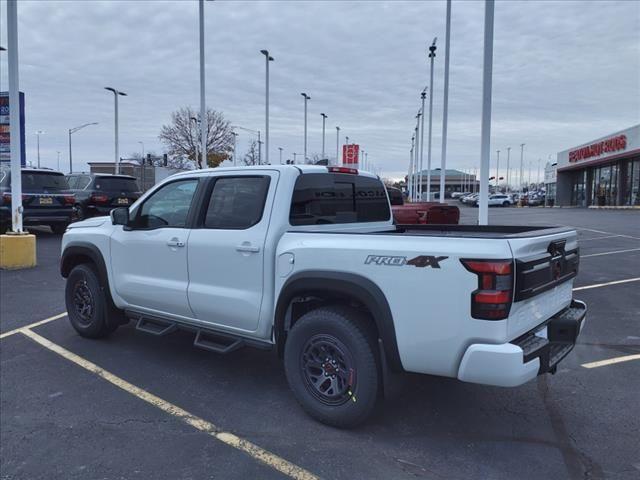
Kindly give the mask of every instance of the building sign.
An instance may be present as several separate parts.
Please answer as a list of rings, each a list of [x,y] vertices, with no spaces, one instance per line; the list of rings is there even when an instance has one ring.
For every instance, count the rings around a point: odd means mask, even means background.
[[[606,153],[611,153],[626,149],[627,143],[627,135],[621,134],[598,142],[569,151],[569,162],[573,163],[591,158],[600,156]]]
[[[10,136],[10,111],[9,96],[8,92],[0,92],[0,162],[10,162],[11,156],[11,148],[12,144]],[[25,130],[25,109],[24,92],[19,92],[19,114],[21,129],[21,136],[20,140],[21,150],[21,162],[22,166],[26,165]]]
[[[355,144],[350,144],[348,145],[343,145],[343,164],[359,164],[359,145]]]

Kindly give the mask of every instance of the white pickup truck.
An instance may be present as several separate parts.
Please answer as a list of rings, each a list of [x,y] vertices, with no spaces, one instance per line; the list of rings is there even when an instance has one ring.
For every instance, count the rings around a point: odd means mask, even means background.
[[[287,165],[213,169],[176,174],[154,187],[131,206],[111,211],[111,217],[93,218],[70,225],[62,240],[61,274],[66,278],[66,301],[70,322],[80,335],[91,338],[104,337],[132,318],[139,330],[162,336],[179,328],[195,332],[195,345],[224,354],[246,345],[275,350],[283,357],[287,379],[298,402],[312,417],[334,426],[351,427],[368,418],[391,373],[404,371],[444,376],[487,385],[518,386],[546,372],[554,373],[558,362],[572,349],[584,324],[586,305],[572,298],[572,282],[578,271],[579,257],[576,232],[568,228],[520,226],[394,225],[386,190],[379,177],[347,168]]]

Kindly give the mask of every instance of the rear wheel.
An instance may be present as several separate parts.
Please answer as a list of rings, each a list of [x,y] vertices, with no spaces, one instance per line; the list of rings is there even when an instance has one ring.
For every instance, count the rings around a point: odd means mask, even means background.
[[[504,201],[502,205],[503,207],[507,207],[511,205],[510,204],[508,201]]]
[[[83,220],[87,218],[87,213],[85,208],[80,204],[76,204],[74,207],[74,219],[75,221],[79,221]]]
[[[356,310],[344,307],[336,306],[320,308],[307,313],[295,323],[287,338],[284,359],[286,375],[294,395],[303,408],[309,415],[323,423],[344,428],[353,427],[361,423],[372,413],[377,400],[379,388],[379,377],[374,335],[368,318]]]
[[[118,324],[114,322],[110,324],[107,320],[107,314],[109,310],[106,297],[96,273],[92,266],[88,264],[80,264],[73,268],[67,279],[65,290],[65,299],[68,316],[72,326],[81,336],[89,338],[102,338],[107,336],[117,328]]]

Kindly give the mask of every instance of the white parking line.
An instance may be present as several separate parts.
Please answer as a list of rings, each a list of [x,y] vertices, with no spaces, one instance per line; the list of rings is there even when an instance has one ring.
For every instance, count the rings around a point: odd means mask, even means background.
[[[4,333],[0,334],[0,339],[13,335],[17,333],[23,333],[24,330],[30,329],[50,322],[64,317],[67,315],[67,311],[40,321],[29,324],[25,326],[14,329]]]
[[[640,248],[632,248],[634,249],[629,249],[612,251],[599,253],[585,255],[581,255],[580,258],[586,258],[600,256],[613,254],[631,252],[636,251],[640,251]]]
[[[577,291],[590,289],[619,284],[621,284],[640,281],[640,277],[636,277],[634,278],[621,280],[608,282],[604,283],[596,284],[585,286],[573,288],[573,291]]]
[[[596,240],[606,239],[618,237],[623,237],[623,235],[609,235],[605,236],[595,237],[583,239],[578,239],[580,243],[587,241]]]
[[[609,232],[598,230],[581,227],[570,226],[568,227],[573,228],[577,230],[582,230],[587,231],[604,234],[611,234],[614,232]],[[640,237],[630,236],[632,235],[619,234],[619,236],[629,238],[635,239],[639,239],[640,241]]]
[[[183,409],[154,395],[147,391],[130,383],[47,339],[27,328],[22,328],[20,333],[22,333],[44,347],[109,382],[130,394],[167,413],[203,432],[230,446],[246,453],[255,459],[273,468],[291,478],[299,480],[318,480],[316,476],[310,472],[252,443],[229,432],[224,431],[212,423],[194,415]]]
[[[640,354],[634,354],[630,355],[612,358],[610,359],[593,362],[582,364],[581,366],[588,369],[600,367],[614,364],[624,362],[635,360],[640,360]]]

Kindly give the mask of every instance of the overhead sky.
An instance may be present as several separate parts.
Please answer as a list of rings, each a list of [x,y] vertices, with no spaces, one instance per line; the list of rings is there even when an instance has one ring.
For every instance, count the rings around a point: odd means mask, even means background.
[[[445,1],[299,2],[218,1],[205,2],[206,54],[206,104],[222,112],[233,124],[264,131],[264,57],[259,51],[267,48],[276,59],[271,65],[271,162],[278,162],[278,147],[283,147],[285,160],[303,151],[303,92],[309,93],[309,153],[321,152],[321,111],[327,114],[326,150],[335,156],[337,124],[350,141],[361,145],[385,176],[399,177],[407,172],[411,139],[422,88],[429,82],[427,47],[437,35],[433,120],[433,168],[440,166],[443,88]],[[74,160],[87,169],[84,162],[114,159],[113,95],[102,88],[109,85],[129,94],[120,101],[120,156],[142,151],[164,152],[157,136],[162,125],[169,122],[171,112],[182,106],[199,106],[198,2],[128,1],[19,1],[20,88],[26,95],[27,160],[36,163],[36,131],[41,129],[41,164],[56,168],[58,151],[65,170],[68,162],[67,129],[88,122],[100,122],[73,135]],[[496,2],[493,76],[492,165],[495,169],[495,150],[501,149],[501,171],[506,165],[506,148],[512,146],[511,158],[519,163],[520,143],[525,143],[525,171],[531,162],[535,177],[538,162],[568,148],[640,122],[640,2],[552,1],[500,1]],[[448,167],[470,169],[479,165],[484,3],[479,1],[454,1],[452,11]],[[7,90],[7,57],[0,53],[0,90]],[[5,1],[1,2],[0,45],[7,46]],[[239,130],[239,154],[243,153],[252,134]]]

